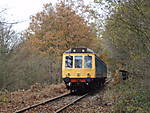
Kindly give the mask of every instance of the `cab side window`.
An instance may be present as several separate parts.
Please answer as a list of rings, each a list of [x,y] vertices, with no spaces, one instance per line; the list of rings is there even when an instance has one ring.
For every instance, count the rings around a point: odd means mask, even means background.
[[[73,68],[73,56],[66,56],[65,59],[65,68]]]
[[[84,68],[92,68],[92,56],[85,56],[84,59]]]

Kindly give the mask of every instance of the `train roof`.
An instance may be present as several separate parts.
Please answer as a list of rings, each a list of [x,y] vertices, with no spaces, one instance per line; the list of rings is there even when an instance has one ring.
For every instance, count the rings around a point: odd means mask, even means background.
[[[65,53],[96,53],[94,51],[88,48],[70,48],[70,49],[64,52]]]

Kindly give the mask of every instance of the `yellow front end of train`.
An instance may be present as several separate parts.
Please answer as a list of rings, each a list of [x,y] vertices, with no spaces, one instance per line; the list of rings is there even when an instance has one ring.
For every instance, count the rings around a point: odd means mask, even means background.
[[[64,53],[63,56],[62,71],[62,78],[67,78],[65,77],[74,78],[86,78],[90,77],[91,78],[95,78],[95,71],[96,73],[95,66],[95,54],[91,53]]]
[[[62,65],[62,77],[64,82],[65,82],[67,89],[70,89],[71,92],[78,92],[78,91],[90,89],[99,86],[104,83],[106,76],[106,67],[103,61],[99,59],[96,55],[91,49],[85,48],[72,48],[64,52],[63,56]]]

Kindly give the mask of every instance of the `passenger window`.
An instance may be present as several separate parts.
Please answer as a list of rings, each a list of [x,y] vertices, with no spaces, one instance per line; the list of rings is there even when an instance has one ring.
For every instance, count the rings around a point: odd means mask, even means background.
[[[75,56],[75,68],[82,68],[82,56]]]
[[[92,56],[85,56],[84,59],[84,68],[92,68]]]
[[[73,68],[73,56],[66,56],[65,64],[65,68]]]

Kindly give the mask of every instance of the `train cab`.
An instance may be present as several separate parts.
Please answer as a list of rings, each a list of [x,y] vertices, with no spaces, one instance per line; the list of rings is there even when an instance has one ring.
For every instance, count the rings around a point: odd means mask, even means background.
[[[85,89],[89,87],[96,79],[95,80],[96,76],[96,56],[94,52],[90,49],[86,48],[72,48],[63,53],[62,72],[62,77],[68,89],[73,90]]]

